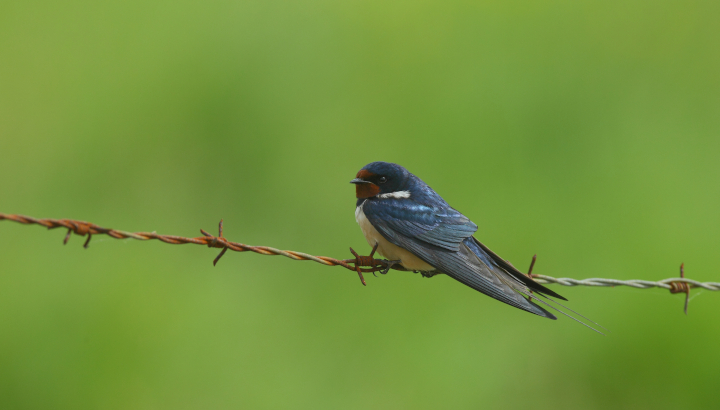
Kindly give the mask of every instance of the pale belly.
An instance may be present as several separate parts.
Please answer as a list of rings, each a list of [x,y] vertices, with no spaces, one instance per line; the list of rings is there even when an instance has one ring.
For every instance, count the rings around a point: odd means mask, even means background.
[[[399,260],[404,267],[409,270],[426,271],[433,271],[435,268],[410,252],[387,241],[372,225],[366,217],[362,209],[362,205],[356,208],[356,219],[369,245],[372,247],[378,244],[377,252],[388,260]]]

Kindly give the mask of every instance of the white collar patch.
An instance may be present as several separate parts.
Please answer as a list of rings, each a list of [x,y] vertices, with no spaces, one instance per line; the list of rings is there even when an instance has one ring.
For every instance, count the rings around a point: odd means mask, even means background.
[[[410,191],[398,191],[394,192],[376,195],[380,198],[388,198],[399,199],[410,198],[411,194]]]

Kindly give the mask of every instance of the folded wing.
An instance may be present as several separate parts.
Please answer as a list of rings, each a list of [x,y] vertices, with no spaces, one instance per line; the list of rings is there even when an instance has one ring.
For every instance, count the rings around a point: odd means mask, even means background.
[[[369,200],[363,204],[363,211],[370,222],[389,242],[408,250],[442,272],[466,285],[498,300],[520,309],[548,318],[555,319],[554,315],[524,297],[530,290],[564,299],[556,293],[533,281],[484,246],[471,235],[478,229],[475,224],[459,212],[449,207],[436,207],[420,204],[410,199],[399,199],[395,200],[383,200],[381,207],[378,202]]]

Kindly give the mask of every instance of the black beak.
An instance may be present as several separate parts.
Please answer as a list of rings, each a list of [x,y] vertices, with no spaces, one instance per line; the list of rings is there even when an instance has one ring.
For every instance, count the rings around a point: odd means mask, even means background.
[[[355,184],[371,183],[368,181],[366,181],[360,178],[356,178],[352,180],[351,179],[350,183]]]

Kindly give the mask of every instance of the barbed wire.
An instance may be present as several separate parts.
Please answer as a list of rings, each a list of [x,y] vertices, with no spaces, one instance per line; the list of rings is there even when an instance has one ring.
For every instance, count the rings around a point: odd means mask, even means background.
[[[215,266],[228,249],[238,252],[244,252],[249,251],[264,255],[275,255],[284,256],[294,260],[310,260],[328,266],[341,266],[349,270],[357,272],[363,284],[366,285],[362,273],[377,272],[387,273],[387,269],[405,270],[397,266],[388,266],[387,261],[373,258],[374,249],[370,256],[359,256],[351,247],[350,249],[356,258],[341,260],[329,257],[309,255],[305,253],[278,249],[265,246],[255,246],[229,241],[223,237],[223,219],[219,224],[219,235],[215,236],[201,229],[203,236],[191,238],[171,235],[163,235],[152,232],[129,232],[105,228],[89,222],[66,219],[43,219],[22,215],[0,213],[0,220],[8,220],[28,225],[34,224],[44,226],[49,229],[64,228],[69,229],[62,243],[67,244],[72,233],[87,237],[83,246],[87,249],[93,235],[104,234],[116,239],[157,240],[171,244],[194,244],[223,249],[213,262]]]
[[[556,278],[543,275],[533,274],[532,277],[536,282],[544,284],[557,284],[565,286],[580,286],[603,287],[628,286],[640,289],[656,288],[661,288],[670,290],[674,288],[671,284],[680,283],[688,284],[691,288],[701,288],[712,291],[720,291],[720,283],[708,282],[699,282],[691,279],[683,278],[670,278],[655,282],[642,280],[624,280],[597,278],[590,278],[581,280],[569,278]]]
[[[66,245],[72,234],[87,237],[83,247],[88,248],[93,235],[107,235],[115,239],[157,240],[171,244],[193,244],[222,249],[213,262],[215,266],[228,249],[238,252],[252,252],[264,255],[279,255],[295,260],[309,260],[328,266],[340,266],[357,273],[363,285],[367,285],[362,273],[378,272],[385,274],[391,269],[403,271],[407,270],[388,261],[374,258],[377,244],[368,256],[360,256],[350,247],[350,251],[356,258],[341,260],[323,256],[315,256],[300,252],[285,250],[264,246],[255,246],[229,241],[223,236],[223,220],[219,224],[219,235],[215,236],[201,229],[202,236],[193,238],[170,235],[163,235],[152,232],[128,232],[105,228],[89,222],[66,219],[41,219],[23,215],[0,213],[0,220],[7,220],[29,225],[33,224],[44,226],[49,229],[64,228],[69,229],[62,243]],[[545,275],[531,274],[537,256],[534,256],[528,274],[533,280],[543,284],[558,284],[564,286],[579,286],[604,287],[627,286],[640,289],[657,288],[667,289],[672,293],[686,293],[685,314],[691,288],[700,288],[711,291],[720,291],[720,282],[701,282],[684,278],[684,265],[681,265],[679,278],[670,278],[657,281],[635,280],[623,280],[599,278],[578,279],[568,278],[557,278]]]

